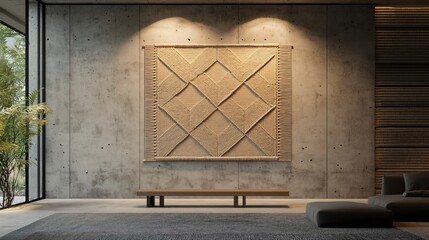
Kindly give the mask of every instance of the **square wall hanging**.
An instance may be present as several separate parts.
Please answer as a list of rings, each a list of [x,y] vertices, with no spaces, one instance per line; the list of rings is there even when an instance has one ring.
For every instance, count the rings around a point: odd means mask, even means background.
[[[287,161],[291,160],[291,46],[265,45],[174,45],[145,46],[145,160],[274,160]]]

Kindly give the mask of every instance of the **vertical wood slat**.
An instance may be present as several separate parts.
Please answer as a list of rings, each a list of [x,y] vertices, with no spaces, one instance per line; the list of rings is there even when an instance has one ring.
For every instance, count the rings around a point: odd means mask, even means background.
[[[376,142],[375,150],[376,192],[379,193],[381,188],[381,176],[386,175],[400,175],[405,172],[429,170],[429,7],[375,7],[376,31],[376,130],[375,134]]]

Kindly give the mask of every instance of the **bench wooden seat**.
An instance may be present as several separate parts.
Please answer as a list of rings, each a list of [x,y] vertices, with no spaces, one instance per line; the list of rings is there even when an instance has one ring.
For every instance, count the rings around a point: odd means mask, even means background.
[[[289,196],[289,191],[285,189],[278,190],[256,189],[193,189],[141,189],[136,192],[138,196],[147,196],[147,207],[155,207],[155,196],[159,196],[159,206],[164,208],[164,196],[233,196],[234,202],[234,207],[238,207],[238,197],[242,195],[242,206],[246,206],[246,196]]]

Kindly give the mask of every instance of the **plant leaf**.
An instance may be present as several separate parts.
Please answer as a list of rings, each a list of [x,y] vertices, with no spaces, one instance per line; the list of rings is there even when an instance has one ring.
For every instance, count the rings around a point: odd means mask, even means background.
[[[0,142],[0,152],[10,151],[10,150],[14,149],[17,145],[12,143],[2,142]]]

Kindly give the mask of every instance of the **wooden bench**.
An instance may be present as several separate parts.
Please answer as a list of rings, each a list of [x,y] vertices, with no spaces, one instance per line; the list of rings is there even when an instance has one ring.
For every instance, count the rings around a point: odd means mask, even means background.
[[[142,189],[137,191],[138,196],[147,196],[147,207],[155,207],[155,196],[159,196],[159,206],[164,208],[164,196],[233,196],[234,207],[238,207],[238,197],[242,195],[242,206],[246,206],[246,196],[289,196],[289,191],[284,189],[282,190],[276,190],[254,189],[233,189],[213,190],[203,189],[199,190],[191,189],[182,189],[178,190],[164,189]]]

